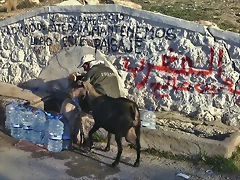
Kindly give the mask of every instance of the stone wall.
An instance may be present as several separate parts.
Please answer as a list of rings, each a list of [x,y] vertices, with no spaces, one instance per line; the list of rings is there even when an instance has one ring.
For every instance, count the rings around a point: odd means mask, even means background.
[[[85,6],[52,6],[38,9],[1,22],[0,45],[0,81],[22,85],[31,88],[38,88],[51,91],[66,86],[66,78],[69,73],[76,71],[79,60],[84,54],[97,51],[96,55],[97,59],[103,59],[109,66],[113,68],[118,76],[122,94],[133,99],[142,107],[152,106],[158,110],[176,110],[192,116],[196,116],[205,121],[221,120],[225,123],[232,125],[238,125],[239,118],[240,93],[239,84],[240,52],[240,35],[207,27],[183,20],[155,13],[138,10],[116,5],[101,5],[93,6],[87,5]]]

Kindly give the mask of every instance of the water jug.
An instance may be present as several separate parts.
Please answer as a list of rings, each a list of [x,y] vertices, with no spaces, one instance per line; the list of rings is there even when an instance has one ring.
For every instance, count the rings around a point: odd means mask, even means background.
[[[14,102],[12,100],[10,103],[6,105],[5,110],[6,121],[5,122],[5,128],[9,130],[10,130],[12,126],[12,121],[11,123],[12,119],[12,115],[13,116],[15,112],[15,108],[16,106]]]
[[[22,138],[23,130],[21,125],[19,124],[13,124],[11,128],[11,136],[15,138],[21,139]]]
[[[24,114],[23,112],[22,115],[23,119],[22,120],[23,126],[31,126],[32,127],[33,126],[34,118],[34,113],[32,112],[32,108],[27,108],[24,112],[23,110]]]
[[[32,126],[23,126],[23,132],[22,139],[26,140],[30,142],[32,142],[33,133],[33,129]]]
[[[44,110],[39,109],[35,112],[34,116],[33,127],[33,133],[32,142],[36,144],[43,144],[43,140],[45,133],[45,125],[46,117],[44,112],[42,111]]]
[[[63,121],[62,123],[60,119],[63,117],[61,115],[57,115],[57,116],[49,121],[49,134],[54,136],[55,138],[53,139],[62,139],[63,132],[64,128],[64,126]]]
[[[49,136],[50,136],[49,133],[49,122],[54,118],[50,113],[46,113],[46,120],[44,124],[45,129],[44,133],[43,144],[47,146],[48,146]]]
[[[11,125],[12,123],[11,132],[11,136],[17,138],[21,139],[23,134],[22,121],[22,119],[20,115],[19,110],[20,110],[18,106],[15,106],[15,109],[11,115]]]
[[[57,137],[53,135],[50,135],[48,142],[48,146],[47,147],[49,151],[54,152],[58,152],[62,151],[62,145],[63,147],[62,140],[63,139],[60,139]]]
[[[62,150],[68,150],[70,146],[70,134],[69,121],[66,119],[62,118],[61,120],[64,124],[64,129],[62,137],[62,142],[63,140],[62,145],[63,143],[62,147]]]
[[[149,111],[144,112],[142,116],[142,123],[141,121],[142,126],[147,128],[150,129],[156,129],[156,118],[157,120],[155,113],[153,112],[153,108],[151,107],[147,110]]]
[[[70,146],[70,136],[67,134],[63,134],[62,139],[62,150],[68,150]]]

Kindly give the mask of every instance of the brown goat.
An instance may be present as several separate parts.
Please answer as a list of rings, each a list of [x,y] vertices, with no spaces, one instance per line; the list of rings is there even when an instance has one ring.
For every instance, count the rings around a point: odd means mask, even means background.
[[[104,128],[108,133],[108,138],[107,145],[105,151],[110,151],[110,144],[111,134],[115,134],[115,139],[118,147],[118,151],[117,156],[115,160],[112,164],[113,167],[119,164],[120,159],[122,152],[122,136],[129,142],[136,145],[137,158],[134,164],[135,167],[138,167],[140,163],[140,127],[141,127],[138,107],[136,103],[128,99],[124,98],[113,98],[106,95],[99,95],[88,81],[86,82],[77,81],[76,86],[72,88],[71,94],[72,98],[79,97],[77,96],[85,95],[91,106],[94,120],[95,122],[92,128],[89,132],[90,150],[91,150],[93,143],[92,138],[92,134],[100,128]]]

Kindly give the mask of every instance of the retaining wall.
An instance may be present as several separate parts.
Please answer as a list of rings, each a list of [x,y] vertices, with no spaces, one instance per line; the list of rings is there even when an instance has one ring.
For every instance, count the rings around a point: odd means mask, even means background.
[[[96,59],[103,59],[109,66],[113,68],[118,76],[122,94],[134,99],[142,107],[152,106],[157,109],[169,110],[174,109],[192,116],[197,116],[201,119],[208,121],[220,119],[227,124],[238,125],[239,117],[240,92],[239,85],[240,51],[240,35],[238,34],[210,28],[180,19],[170,17],[160,14],[138,10],[116,5],[99,5],[93,6],[88,5],[84,6],[51,6],[38,9],[0,22],[0,81],[21,85],[31,88],[37,88],[50,91],[66,87],[66,78],[68,74],[78,70],[77,66],[81,57],[87,53],[94,53],[97,47]]]

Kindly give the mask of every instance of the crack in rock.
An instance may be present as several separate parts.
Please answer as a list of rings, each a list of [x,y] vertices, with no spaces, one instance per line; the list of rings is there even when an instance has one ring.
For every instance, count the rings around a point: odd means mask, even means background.
[[[236,91],[237,87],[240,82],[240,73],[236,67],[235,63],[232,59],[228,49],[226,46],[225,42],[221,40],[220,41],[215,38],[215,37],[210,31],[209,27],[207,27],[205,28],[207,32],[214,40],[214,42],[218,43],[222,45],[225,51],[227,56],[230,60],[232,62],[232,66],[233,70],[237,72],[239,75],[238,79],[235,83],[235,86],[233,95],[230,102],[231,102],[231,105],[233,102],[233,105],[228,107],[228,110],[226,111],[230,112],[230,108],[236,105],[236,101],[233,100],[236,98]],[[223,118],[223,115],[222,116]]]
[[[57,54],[56,56],[55,54],[57,62],[60,67],[68,72],[68,74],[70,74],[68,69],[62,66],[59,61],[58,58]]]

